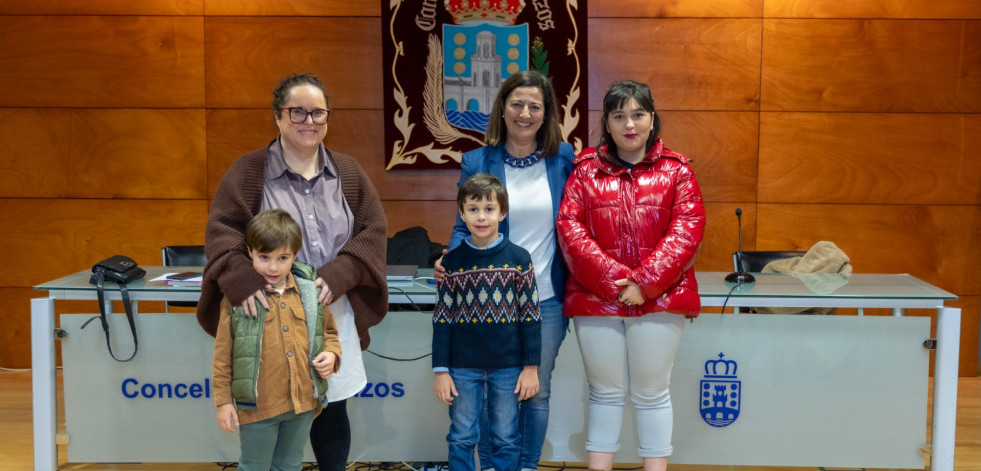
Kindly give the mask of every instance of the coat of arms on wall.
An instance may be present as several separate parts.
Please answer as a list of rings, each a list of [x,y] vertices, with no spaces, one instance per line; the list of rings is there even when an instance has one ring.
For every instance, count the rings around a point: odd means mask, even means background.
[[[586,89],[586,0],[382,0],[386,169],[428,169],[457,168],[464,152],[484,145],[484,135],[493,102],[501,83],[513,73],[524,70],[537,70],[551,79],[556,96],[563,137],[578,151],[585,147],[588,133]]]

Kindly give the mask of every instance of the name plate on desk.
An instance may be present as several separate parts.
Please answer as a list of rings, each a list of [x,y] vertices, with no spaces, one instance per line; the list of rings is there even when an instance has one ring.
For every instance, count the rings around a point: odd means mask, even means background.
[[[918,449],[925,444],[929,352],[921,344],[929,336],[930,318],[909,317],[703,314],[686,327],[672,373],[671,394],[674,411],[674,453],[669,461],[679,464],[827,467],[924,468]],[[178,462],[237,461],[238,437],[217,428],[210,381],[213,339],[201,330],[193,315],[141,314],[137,319],[141,351],[131,363],[120,363],[110,359],[97,321],[80,331],[80,327],[91,315],[61,315],[61,325],[69,334],[62,342],[69,461]],[[348,403],[352,429],[351,461],[440,461],[446,459],[447,408],[432,395],[430,313],[392,313],[371,330],[373,342],[364,357],[369,385]],[[541,460],[585,462],[587,395],[581,358],[573,330],[562,345],[553,376],[550,420]],[[633,409],[627,405],[617,463],[639,463]],[[128,333],[124,315],[112,315],[112,333]],[[128,335],[113,335],[114,347],[124,351],[132,345]],[[313,459],[308,444],[305,459]]]

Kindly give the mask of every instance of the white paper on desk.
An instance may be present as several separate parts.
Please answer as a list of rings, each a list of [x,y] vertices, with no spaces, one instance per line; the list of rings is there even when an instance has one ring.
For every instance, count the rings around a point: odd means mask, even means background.
[[[179,272],[173,272],[171,273],[166,273],[150,280],[151,281],[176,282],[199,283],[203,283],[203,274],[194,277],[183,279],[170,279],[169,277]]]

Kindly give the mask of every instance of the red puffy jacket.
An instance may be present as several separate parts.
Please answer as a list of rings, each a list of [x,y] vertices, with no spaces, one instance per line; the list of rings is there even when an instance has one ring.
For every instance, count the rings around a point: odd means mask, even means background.
[[[605,161],[594,148],[585,149],[575,160],[576,165],[567,183],[556,225],[559,245],[570,271],[564,303],[564,316],[639,316],[647,313],[665,311],[696,318],[701,307],[693,265],[704,233],[705,215],[701,192],[686,156],[669,151],[659,137],[646,157],[631,169]],[[615,280],[627,278],[638,284],[645,300],[644,304],[627,306],[616,299],[624,287],[615,285]]]

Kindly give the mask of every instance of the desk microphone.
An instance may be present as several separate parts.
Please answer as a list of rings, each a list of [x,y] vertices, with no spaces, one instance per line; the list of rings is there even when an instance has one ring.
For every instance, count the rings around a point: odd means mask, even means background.
[[[742,212],[741,208],[736,208],[735,213],[738,223],[738,254],[736,267],[737,271],[729,274],[725,277],[725,281],[728,282],[742,284],[755,282],[755,277],[751,274],[744,271],[743,264],[743,256],[741,232],[741,216]]]

